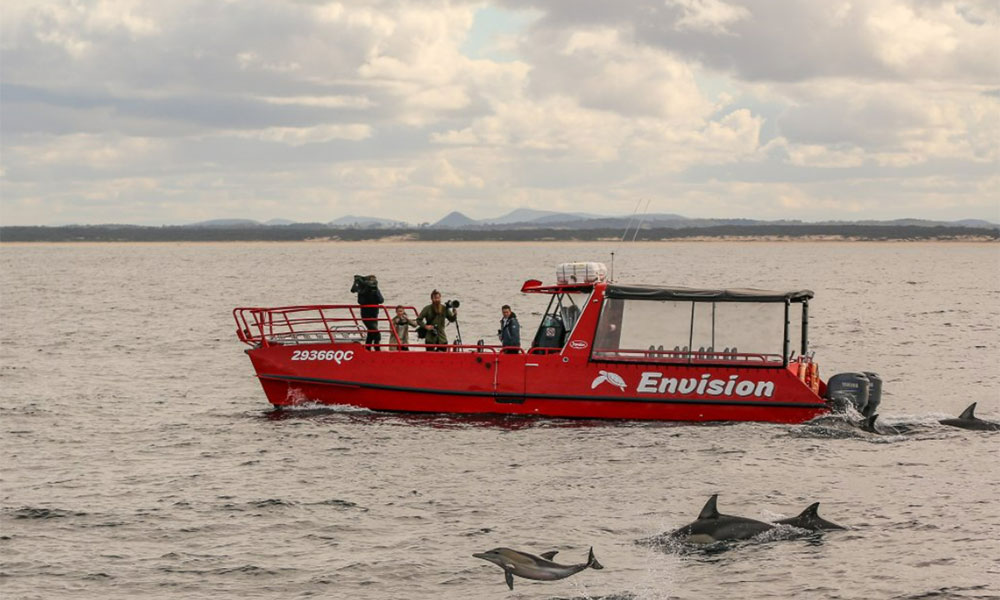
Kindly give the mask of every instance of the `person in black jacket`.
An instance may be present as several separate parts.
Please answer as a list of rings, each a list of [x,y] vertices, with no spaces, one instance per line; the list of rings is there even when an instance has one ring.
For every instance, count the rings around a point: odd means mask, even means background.
[[[502,346],[506,347],[520,347],[520,327],[516,316],[512,311],[509,305],[502,306],[502,318],[500,322],[500,328],[497,332]],[[512,348],[503,351],[506,353],[517,353],[518,351]]]
[[[380,349],[377,345],[381,343],[381,335],[377,318],[379,314],[379,305],[383,304],[384,299],[378,287],[376,275],[361,276],[355,274],[354,283],[351,289],[351,293],[357,293],[358,304],[362,306],[361,311],[361,317],[367,331],[365,343],[371,350],[379,351]]]

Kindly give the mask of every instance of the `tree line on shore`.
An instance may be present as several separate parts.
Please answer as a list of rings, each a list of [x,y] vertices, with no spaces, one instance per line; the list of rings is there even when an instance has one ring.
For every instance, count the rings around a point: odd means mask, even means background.
[[[149,227],[126,225],[90,225],[86,226],[0,226],[0,242],[186,242],[259,241],[374,241],[386,239],[403,239],[421,241],[592,241],[622,238],[621,229],[578,229],[552,228],[495,230],[429,229],[334,229],[324,225],[212,228],[184,226]],[[872,241],[883,240],[1000,239],[1000,228],[940,226],[842,224],[759,224],[755,225],[728,225],[682,228],[649,228],[628,232],[628,238],[640,241],[680,240],[694,238],[835,238]]]

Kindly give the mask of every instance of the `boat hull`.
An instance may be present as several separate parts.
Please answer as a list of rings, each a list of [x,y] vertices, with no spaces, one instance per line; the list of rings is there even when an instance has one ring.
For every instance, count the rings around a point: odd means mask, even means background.
[[[788,368],[779,365],[771,367],[716,367],[601,361],[560,354],[504,354],[493,352],[372,352],[360,344],[316,344],[307,352],[293,346],[271,346],[247,350],[269,402],[277,408],[305,404],[347,405],[379,411],[474,414],[525,415],[564,418],[685,421],[746,421],[799,423],[828,412],[828,406]]]

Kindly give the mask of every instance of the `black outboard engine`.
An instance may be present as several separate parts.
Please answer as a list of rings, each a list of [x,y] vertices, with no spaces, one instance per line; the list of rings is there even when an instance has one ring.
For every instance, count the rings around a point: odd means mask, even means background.
[[[849,405],[860,413],[867,416],[872,384],[866,373],[855,372],[836,374],[828,379],[827,386],[827,399],[833,406],[834,412],[844,412]],[[881,388],[881,380],[879,380],[879,392]]]
[[[882,379],[877,373],[871,372],[863,372],[868,378],[870,383],[868,403],[862,414],[866,417],[876,413],[881,400],[882,384]]]

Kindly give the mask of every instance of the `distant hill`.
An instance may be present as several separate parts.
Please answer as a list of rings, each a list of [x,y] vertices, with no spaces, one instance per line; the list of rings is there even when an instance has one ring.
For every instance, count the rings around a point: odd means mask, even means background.
[[[323,240],[355,241],[403,238],[416,241],[548,241],[563,240],[608,242],[622,238],[623,227],[528,227],[516,228],[509,226],[460,228],[438,227],[385,228],[381,227],[352,227],[334,228],[324,223],[297,224],[269,227],[252,222],[246,226],[172,226],[150,227],[128,225],[40,226],[0,226],[0,242],[142,242],[227,241],[288,241]],[[779,239],[906,240],[971,240],[993,242],[1000,241],[1000,226],[979,228],[959,225],[936,226],[885,224],[755,222],[746,224],[658,227],[630,230],[628,239],[637,241],[699,239]]]
[[[348,215],[334,220],[327,223],[332,227],[405,227],[409,225],[403,221],[374,217]]]
[[[584,213],[565,213],[553,211],[531,209],[529,208],[519,208],[499,217],[478,220],[477,223],[485,225],[498,225],[518,223],[542,223],[553,220],[562,221],[579,219],[584,220],[594,218],[601,218],[597,215]]]
[[[256,220],[248,219],[215,219],[194,223],[188,226],[192,227],[221,228],[245,227],[254,226],[259,226],[262,224]]]
[[[952,222],[956,225],[970,227],[983,228],[998,227],[998,224],[989,221],[978,219],[965,219]]]
[[[471,225],[477,224],[478,222],[457,211],[453,211],[441,219],[430,226],[432,228],[460,228]]]
[[[983,228],[999,228],[1000,224],[978,219],[968,219],[952,221],[944,221],[910,218],[895,219],[882,221],[878,220],[832,220],[819,222],[818,224],[853,225],[884,226],[932,227],[960,227]]]
[[[473,219],[455,210],[428,227],[433,229],[488,230],[524,230],[541,229],[570,230],[619,229],[621,236],[627,231],[660,229],[703,228],[726,226],[743,226],[808,225],[800,220],[787,220],[769,221],[741,218],[691,218],[673,213],[658,213],[611,216],[586,213],[550,211],[527,208],[519,208],[498,217],[479,219]],[[980,219],[945,221],[909,218],[901,218],[890,220],[829,220],[811,223],[817,225],[929,227],[999,228],[999,224]],[[414,226],[399,220],[378,217],[347,215],[320,225],[336,229],[354,228],[375,229],[406,229]],[[283,219],[272,219],[263,223],[250,219],[233,219],[208,220],[188,225],[203,228],[238,228],[268,226],[280,226],[284,227],[314,225]],[[414,215],[415,222],[425,220],[425,215]]]

